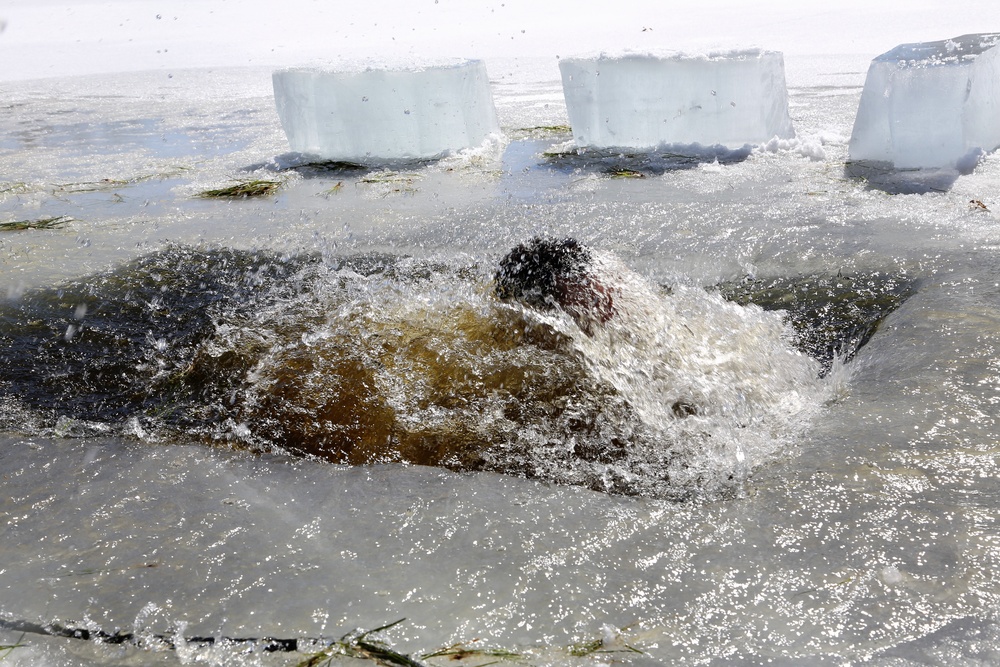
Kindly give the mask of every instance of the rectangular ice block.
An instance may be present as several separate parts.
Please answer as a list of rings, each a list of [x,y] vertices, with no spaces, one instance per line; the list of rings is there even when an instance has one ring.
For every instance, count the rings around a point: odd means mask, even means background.
[[[782,53],[752,49],[697,55],[674,53],[667,55],[635,54],[562,59],[560,65],[564,94],[575,141],[581,147],[646,149],[675,144],[723,145],[732,148],[767,142],[775,137],[791,138],[795,135],[789,114]]]
[[[369,69],[361,71],[341,71],[296,68],[275,71],[272,76],[277,111],[292,150],[322,159],[366,163],[385,160],[432,159],[456,151],[480,145],[491,134],[500,132],[484,62],[464,60],[458,64],[407,69]]]

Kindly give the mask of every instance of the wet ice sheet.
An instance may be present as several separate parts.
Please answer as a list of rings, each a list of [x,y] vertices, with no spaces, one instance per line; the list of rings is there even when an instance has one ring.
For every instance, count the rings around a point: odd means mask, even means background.
[[[342,467],[293,460],[257,459],[199,447],[90,441],[7,441],[3,466],[11,492],[5,545],[34,545],[3,573],[4,611],[28,618],[85,618],[104,627],[129,627],[162,632],[183,621],[191,634],[339,636],[354,627],[374,627],[403,616],[412,619],[390,634],[395,648],[419,653],[477,637],[486,645],[519,648],[535,660],[572,661],[572,646],[601,637],[606,624],[658,662],[685,659],[814,656],[864,657],[978,614],[995,596],[992,506],[998,492],[992,451],[973,444],[936,450],[933,467],[917,453],[922,436],[865,390],[873,381],[863,373],[857,396],[834,408],[827,435],[822,429],[800,458],[763,476],[755,495],[740,502],[686,505],[621,498],[486,474],[460,475],[418,467]],[[888,418],[893,422],[876,440],[844,444],[843,422],[858,417],[869,431]],[[121,649],[80,647],[78,661],[112,664],[127,658]],[[950,405],[949,392],[938,392],[931,400]],[[934,388],[917,381],[910,388],[930,393]]]
[[[613,654],[636,665],[681,661],[818,663],[992,662],[997,650],[997,451],[998,346],[996,193],[1000,172],[991,159],[941,193],[895,196],[845,177],[846,144],[864,75],[830,71],[818,86],[797,84],[789,61],[790,106],[802,143],[724,165],[705,163],[640,178],[615,178],[598,167],[554,165],[540,154],[570,137],[558,129],[527,130],[548,123],[550,108],[532,117],[497,99],[510,142],[492,154],[385,174],[329,172],[307,178],[293,171],[278,195],[261,201],[216,202],[190,198],[191,193],[229,180],[285,151],[270,99],[251,90],[233,102],[70,98],[35,83],[0,124],[27,130],[37,143],[0,152],[1,174],[28,186],[0,200],[4,220],[69,213],[77,220],[64,229],[0,235],[3,287],[12,293],[112,265],[171,241],[336,252],[382,250],[488,261],[533,233],[573,234],[614,253],[657,282],[700,285],[745,274],[778,275],[871,268],[904,270],[921,279],[921,291],[894,314],[852,366],[843,396],[781,462],[757,472],[749,496],[735,501],[688,505],[622,498],[487,474],[462,475],[417,467],[350,468],[229,453],[189,443],[3,436],[0,460],[5,489],[0,560],[0,612],[22,618],[74,620],[168,632],[184,621],[192,633],[338,636],[352,627],[371,628],[407,616],[387,637],[395,648],[415,654],[479,637],[485,644],[528,654],[527,663],[593,664],[610,656],[574,657],[570,646],[617,634],[644,654]],[[33,638],[5,658],[11,665],[177,663],[175,656]],[[43,138],[66,120],[108,125],[93,151]],[[295,658],[221,652],[205,659],[216,664],[295,664]],[[188,169],[176,175],[117,183],[172,167],[179,156]],[[116,182],[87,192],[57,191],[53,184],[103,182]],[[157,132],[182,138],[162,154]]]

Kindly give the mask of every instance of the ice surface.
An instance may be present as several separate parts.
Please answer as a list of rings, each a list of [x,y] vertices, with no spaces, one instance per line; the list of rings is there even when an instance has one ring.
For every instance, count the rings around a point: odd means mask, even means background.
[[[973,167],[979,156],[1000,146],[1000,46],[1000,33],[967,35],[937,42],[902,44],[874,59],[868,71],[849,147],[850,160],[890,163],[897,168]]]
[[[484,62],[464,61],[458,64],[412,69],[370,69],[363,71],[334,71],[318,69],[288,69],[275,71],[272,76],[277,110],[292,150],[330,160],[365,162],[381,160],[436,158],[451,152],[479,145],[491,134],[500,132]]]
[[[649,148],[667,144],[696,144],[735,147],[766,142],[774,137],[789,138],[795,135],[789,115],[782,53],[754,49],[700,55],[673,54],[669,55],[631,54],[620,56],[601,55],[595,58],[570,58],[560,61],[564,94],[575,141],[581,147],[616,147]]]
[[[458,643],[518,652],[522,664],[586,667],[620,657],[633,665],[739,663],[996,664],[1000,627],[990,609],[1000,597],[1000,537],[995,520],[1000,488],[997,397],[1000,160],[989,160],[946,192],[893,198],[842,176],[866,64],[884,48],[855,59],[803,61],[784,50],[797,134],[825,137],[826,161],[812,162],[784,150],[721,166],[617,179],[596,168],[556,169],[540,156],[562,135],[538,134],[510,142],[501,163],[437,165],[399,174],[410,186],[372,181],[367,172],[334,171],[313,176],[243,169],[288,149],[268,91],[238,94],[273,69],[136,74],[4,84],[8,110],[0,116],[0,205],[6,221],[70,214],[66,228],[0,233],[0,298],[74,279],[175,243],[339,256],[380,251],[459,264],[491,261],[533,234],[570,235],[622,257],[629,267],[675,292],[749,273],[757,278],[902,269],[919,281],[919,292],[890,318],[846,371],[844,391],[779,463],[755,470],[748,496],[715,502],[667,503],[488,473],[460,474],[420,465],[345,466],[248,454],[212,445],[210,438],[61,437],[28,430],[1,408],[4,536],[0,544],[0,613],[10,617],[167,633],[187,622],[187,635],[334,637],[408,618],[385,636],[392,649],[416,656]],[[223,646],[195,655],[0,633],[0,645],[27,645],[4,653],[3,667],[200,664],[257,667],[303,661]],[[189,196],[223,178],[246,175],[288,179],[274,197],[226,202]],[[857,16],[809,33],[820,48],[854,50]],[[552,57],[550,84],[494,86],[499,109],[516,96],[563,94]],[[961,35],[979,13],[960,1],[939,14],[941,35]],[[608,627],[622,628],[621,641],[644,652],[578,654]],[[753,39],[778,22],[749,5],[738,8]],[[74,320],[77,302],[65,302],[66,324],[92,323],[106,309],[90,299],[86,319]],[[409,294],[433,296],[428,312],[447,298],[419,280],[403,285]],[[551,109],[525,107],[523,127],[549,124]],[[683,9],[702,14],[685,27],[715,25],[710,2]],[[132,26],[151,2],[88,5],[132,12]],[[797,3],[797,11],[837,17],[843,8]],[[148,23],[198,27],[221,24],[156,18],[153,6]],[[50,25],[45,57],[66,54]],[[15,16],[5,3],[5,42],[15,38]],[[911,22],[922,8],[895,6],[900,22]],[[164,320],[174,316],[157,298],[149,311]],[[706,346],[702,363],[732,364]],[[97,33],[107,43],[122,17]],[[548,10],[526,28],[543,32]],[[497,81],[511,72],[487,63]],[[885,25],[895,46],[900,25]],[[430,321],[429,351],[439,338]],[[72,395],[63,377],[52,386]],[[654,25],[658,41],[670,26]]]

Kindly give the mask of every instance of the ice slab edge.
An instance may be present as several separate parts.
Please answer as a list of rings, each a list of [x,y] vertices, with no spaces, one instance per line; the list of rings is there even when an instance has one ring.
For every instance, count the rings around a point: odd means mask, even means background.
[[[868,70],[849,146],[849,156],[852,161],[887,163],[898,169],[941,168],[955,167],[962,171],[974,166],[982,154],[1000,148],[1000,33],[982,33],[934,42],[903,44],[873,59]]]
[[[348,71],[296,68],[275,71],[272,76],[277,112],[292,151],[324,159],[365,163],[382,160],[416,160],[437,158],[452,152],[480,145],[491,135],[500,131],[485,66],[482,61],[470,60],[451,65],[415,69]]]
[[[577,57],[564,59],[559,62],[565,100],[575,142],[579,147],[648,149],[666,145],[720,145],[731,148],[764,143],[775,137],[787,139],[795,136],[789,113],[783,56],[780,52],[751,49],[700,55],[673,54],[669,55],[631,54],[619,56]]]

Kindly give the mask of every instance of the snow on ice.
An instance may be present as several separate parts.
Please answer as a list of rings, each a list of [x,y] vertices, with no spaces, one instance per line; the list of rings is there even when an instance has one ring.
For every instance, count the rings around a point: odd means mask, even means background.
[[[964,173],[974,167],[981,155],[1000,146],[1000,33],[967,35],[944,41],[902,44],[875,58],[869,67],[849,146],[850,160],[889,163],[900,169],[935,168],[956,168]]]
[[[719,52],[703,55],[676,53],[667,55],[633,54],[562,59],[560,65],[565,101],[576,144],[581,147],[610,148],[650,148],[674,144],[722,145],[731,148],[767,142],[773,138],[787,139],[795,136],[789,114],[782,53],[751,49]]]
[[[275,71],[272,76],[277,111],[292,150],[323,159],[363,163],[382,160],[433,159],[455,151],[481,145],[491,134],[500,132],[484,62],[480,61],[462,61],[454,64],[405,69],[368,69],[361,71],[338,71],[296,68]]]

